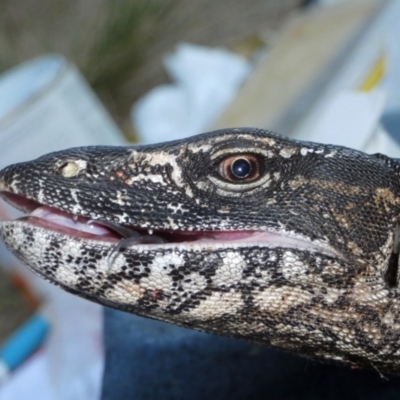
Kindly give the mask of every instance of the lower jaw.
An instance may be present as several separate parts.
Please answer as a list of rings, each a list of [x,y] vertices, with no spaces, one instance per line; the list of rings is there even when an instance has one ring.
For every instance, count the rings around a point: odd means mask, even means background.
[[[126,246],[124,251],[135,252],[162,251],[160,252],[181,251],[206,251],[207,253],[224,249],[231,250],[247,248],[264,248],[266,251],[279,248],[285,251],[294,251],[318,253],[327,255],[333,257],[339,257],[334,251],[325,249],[313,244],[297,239],[289,238],[275,233],[261,232],[245,232],[246,236],[240,239],[232,240],[214,239],[205,237],[201,239],[176,242],[170,242],[159,244],[138,244]],[[33,219],[33,217],[26,217],[21,219],[12,221],[7,221],[0,223],[0,233],[7,245],[10,249],[15,248],[18,252],[18,235],[31,236],[37,234],[47,243],[72,243],[76,246],[84,244],[89,248],[102,248],[101,251],[112,252],[115,248],[123,239],[115,237],[98,236],[66,229],[43,220]],[[11,233],[15,238],[5,237],[4,233],[6,230],[20,233]]]

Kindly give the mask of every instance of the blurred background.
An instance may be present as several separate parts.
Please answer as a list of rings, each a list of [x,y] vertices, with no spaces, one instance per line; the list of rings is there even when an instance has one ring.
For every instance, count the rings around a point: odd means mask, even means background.
[[[287,16],[302,4],[305,0],[250,0],[246,1],[230,0],[222,1],[198,0],[194,1],[176,0],[80,0],[64,1],[38,0],[18,2],[2,0],[0,4],[0,72],[22,62],[47,53],[62,54],[77,66],[119,126],[130,132],[129,114],[132,104],[157,84],[166,83],[169,79],[163,67],[162,58],[180,42],[188,42],[211,47],[224,47],[249,57],[260,47],[266,46],[276,30],[280,27]]]
[[[0,167],[37,157],[47,152],[74,146],[104,144],[149,143],[180,138],[213,129],[237,126],[254,126],[273,130],[295,138],[343,145],[373,153],[380,152],[400,158],[400,53],[399,32],[400,5],[396,0],[211,0],[72,0],[55,2],[51,0],[0,0]],[[2,247],[0,253],[0,399],[100,399],[104,364],[103,323],[101,308],[62,292],[35,277]],[[0,210],[0,218],[16,217],[16,212],[2,203]]]

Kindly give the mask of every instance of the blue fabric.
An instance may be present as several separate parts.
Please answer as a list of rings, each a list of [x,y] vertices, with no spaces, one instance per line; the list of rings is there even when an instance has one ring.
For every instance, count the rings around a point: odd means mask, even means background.
[[[147,399],[164,400],[242,400],[246,399],[291,400],[334,400],[338,399],[343,400],[388,400],[400,398],[400,377],[388,376],[389,380],[382,379],[376,370],[358,370],[315,363],[302,358],[242,341],[205,334],[142,318],[113,310],[105,309],[105,334],[106,362],[103,386],[102,400],[143,400]]]
[[[43,341],[49,330],[49,322],[44,317],[38,314],[31,318],[18,329],[5,343],[0,350],[0,358],[7,366],[11,370],[18,366],[36,350]]]

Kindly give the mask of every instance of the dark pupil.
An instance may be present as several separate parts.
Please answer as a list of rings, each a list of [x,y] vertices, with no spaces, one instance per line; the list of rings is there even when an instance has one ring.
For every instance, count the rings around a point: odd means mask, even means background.
[[[237,159],[232,163],[231,167],[231,171],[234,176],[238,178],[244,178],[248,176],[251,171],[251,165],[249,161],[245,159]]]

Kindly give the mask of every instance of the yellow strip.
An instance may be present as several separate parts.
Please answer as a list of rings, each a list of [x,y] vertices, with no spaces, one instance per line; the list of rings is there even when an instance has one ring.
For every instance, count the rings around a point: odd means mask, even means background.
[[[387,67],[387,61],[385,55],[381,55],[361,85],[359,89],[361,91],[366,92],[370,91],[377,86],[382,79],[386,71]]]

